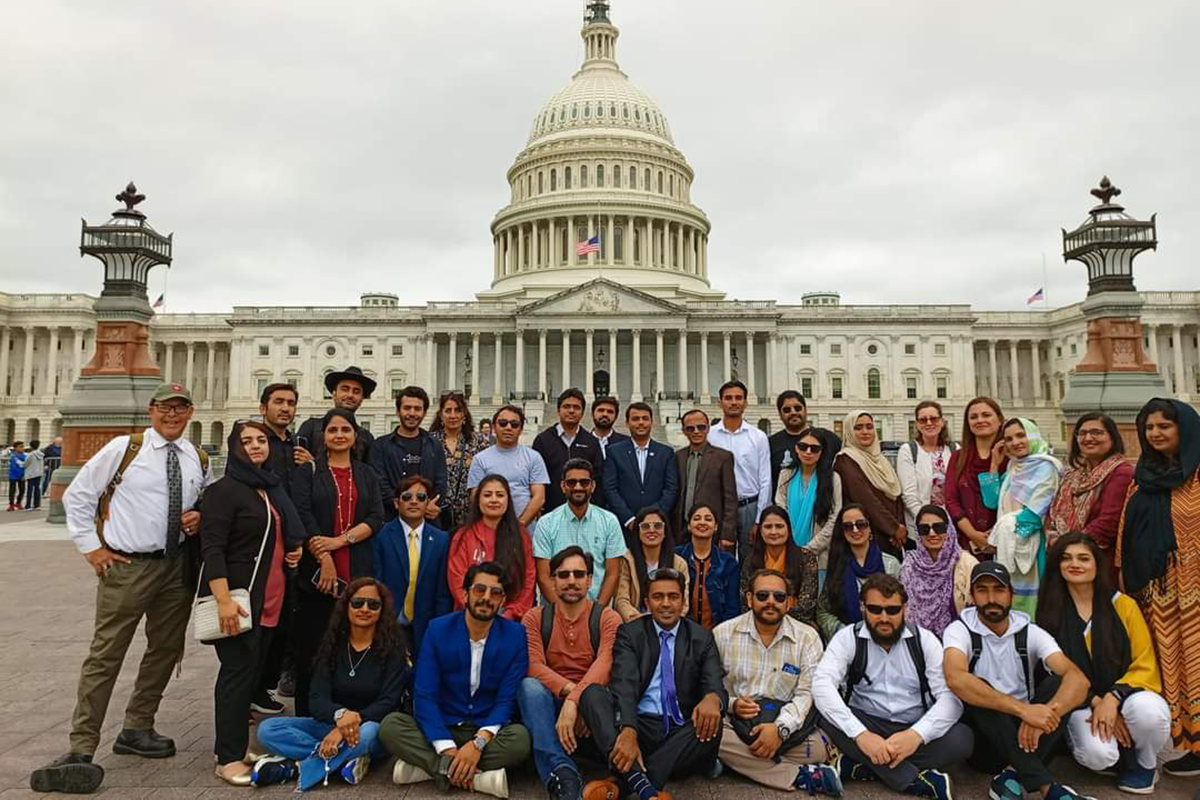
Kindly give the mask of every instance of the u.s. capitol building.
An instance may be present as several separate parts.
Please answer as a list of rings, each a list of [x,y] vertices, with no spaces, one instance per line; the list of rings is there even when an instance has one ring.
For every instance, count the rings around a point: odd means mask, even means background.
[[[190,436],[202,444],[223,445],[230,420],[256,413],[258,392],[268,383],[285,380],[298,386],[304,416],[324,410],[323,375],[354,363],[378,381],[380,389],[359,411],[360,422],[378,433],[394,425],[393,391],[414,382],[436,395],[449,388],[466,389],[477,415],[514,400],[541,426],[554,418],[553,398],[566,386],[651,403],[673,435],[679,411],[697,405],[715,411],[715,390],[732,375],[751,387],[749,419],[777,427],[773,398],[784,388],[798,388],[809,400],[810,420],[837,429],[845,412],[862,406],[874,412],[885,439],[906,439],[915,402],[926,397],[941,400],[956,432],[966,400],[980,393],[998,398],[1006,411],[1034,418],[1057,444],[1063,444],[1062,400],[1069,371],[1086,351],[1086,324],[1079,306],[1015,312],[974,311],[969,305],[841,305],[836,291],[807,293],[799,305],[727,299],[715,283],[733,276],[708,260],[709,218],[690,200],[694,170],[674,143],[664,112],[617,67],[617,35],[605,2],[592,3],[582,32],[586,58],[569,83],[536,113],[528,141],[507,173],[512,196],[491,223],[494,246],[491,285],[472,301],[405,306],[394,293],[366,292],[356,307],[239,307],[213,314],[159,314],[152,324],[152,352],[168,378],[191,386],[198,404]],[[52,437],[61,424],[56,408],[93,352],[94,298],[83,294],[0,294],[0,442]],[[1145,348],[1178,397],[1200,398],[1200,292],[1142,292]],[[578,255],[577,244],[598,237],[600,251]]]

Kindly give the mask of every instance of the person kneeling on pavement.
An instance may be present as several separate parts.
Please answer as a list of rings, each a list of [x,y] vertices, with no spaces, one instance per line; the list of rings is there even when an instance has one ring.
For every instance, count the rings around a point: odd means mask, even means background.
[[[273,754],[257,760],[251,775],[251,784],[265,786],[298,779],[297,790],[303,791],[328,782],[330,773],[339,774],[344,782],[354,786],[364,778],[372,758],[386,758],[387,752],[379,741],[380,721],[398,706],[409,675],[409,659],[402,636],[392,595],[383,584],[372,578],[358,578],[349,585],[338,600],[314,662],[309,700],[312,717],[277,717],[261,721],[256,735],[261,749]]]
[[[859,591],[863,621],[841,628],[830,641],[813,679],[813,696],[821,717],[820,726],[842,752],[835,763],[842,780],[880,780],[895,792],[945,800],[953,797],[949,768],[969,757],[975,740],[969,728],[958,722],[963,705],[947,686],[942,671],[943,649],[935,634],[906,621],[907,592],[896,577],[879,572],[867,578]]]

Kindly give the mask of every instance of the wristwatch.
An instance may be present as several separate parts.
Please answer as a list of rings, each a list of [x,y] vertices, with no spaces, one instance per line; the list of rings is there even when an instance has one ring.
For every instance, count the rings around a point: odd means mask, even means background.
[[[347,714],[347,708],[339,708],[334,712],[333,717],[335,723],[337,723],[346,712]]]
[[[355,539],[352,533],[348,532],[343,534],[347,542],[352,545],[355,544]]]
[[[472,742],[478,751],[482,752],[490,740],[481,735],[477,735],[473,738]]]
[[[777,725],[777,731],[780,739],[785,740],[789,738],[791,732],[789,728],[785,725]]]

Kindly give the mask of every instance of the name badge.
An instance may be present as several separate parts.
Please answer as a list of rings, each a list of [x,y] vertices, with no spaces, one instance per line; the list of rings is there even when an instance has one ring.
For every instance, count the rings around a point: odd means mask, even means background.
[[[798,667],[794,665],[789,663],[785,663],[782,668],[783,672],[793,675],[800,675],[801,671]]]

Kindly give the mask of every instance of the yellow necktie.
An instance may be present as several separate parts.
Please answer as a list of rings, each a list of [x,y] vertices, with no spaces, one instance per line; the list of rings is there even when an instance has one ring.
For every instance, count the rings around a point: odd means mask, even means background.
[[[413,623],[416,583],[417,585],[419,559],[418,542],[418,532],[414,530],[409,532],[408,541],[409,577],[404,603],[404,614],[409,624]]]

